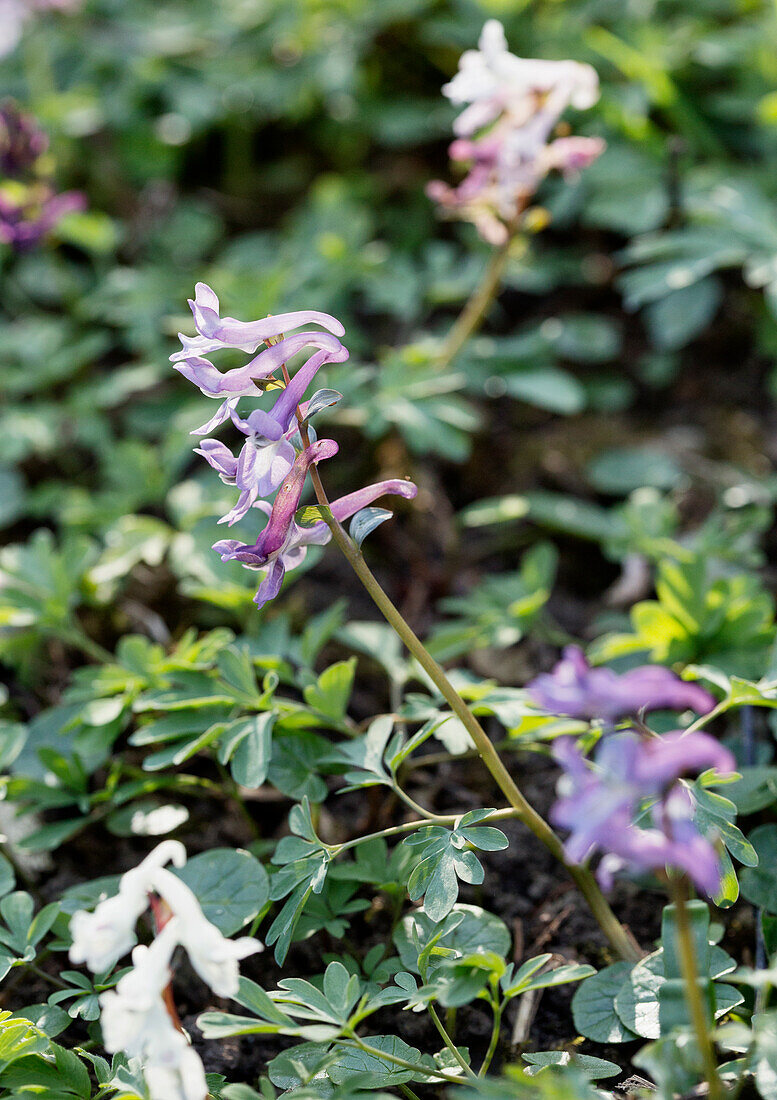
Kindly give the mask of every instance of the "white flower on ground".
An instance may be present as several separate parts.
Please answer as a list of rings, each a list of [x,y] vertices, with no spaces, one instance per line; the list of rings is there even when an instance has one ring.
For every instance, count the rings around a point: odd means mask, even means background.
[[[239,960],[264,948],[256,938],[227,939],[205,916],[196,896],[184,882],[165,867],[168,863],[181,868],[186,862],[186,850],[178,841],[162,841],[138,866],[121,877],[118,895],[100,902],[93,913],[78,911],[71,920],[72,943],[70,961],[83,962],[96,973],[107,969],[136,943],[135,926],[140,915],[149,907],[151,893],[161,898],[170,914],[149,946],[136,946],[132,952],[132,968],[118,981],[117,986],[99,996],[104,1046],[109,1053],[123,1052],[141,1062],[151,1100],[206,1100],[208,1092],[203,1065],[179,1025],[170,999],[171,963],[177,946],[184,946],[195,970],[218,996],[233,996],[238,992]]]
[[[235,940],[227,939],[204,915],[196,896],[182,880],[168,871],[158,872],[156,888],[174,915],[176,924],[178,941],[186,950],[193,968],[218,996],[233,997],[238,991],[239,973],[238,961],[263,949],[263,944],[255,938],[245,937]]]
[[[202,1063],[170,1016],[163,997],[171,977],[171,960],[180,938],[179,920],[171,918],[149,947],[137,946],[132,954],[133,968],[121,978],[115,989],[100,995],[101,1023],[105,1048],[110,1053],[125,1052],[129,1057],[140,1058],[152,1100],[205,1100],[208,1092]]]
[[[163,865],[170,862],[179,867],[185,863],[186,855],[183,845],[176,841],[169,840],[161,843],[138,866],[121,877],[118,895],[100,902],[92,913],[80,909],[71,918],[70,929],[73,940],[69,953],[70,961],[76,964],[83,963],[96,974],[107,970],[132,948],[137,941],[135,927],[140,916],[148,907],[148,895],[154,888],[155,876]]]
[[[102,1033],[105,1047],[110,1053],[123,1051],[131,1057],[142,1056],[161,1028],[173,1026],[162,999],[163,993],[170,981],[172,955],[178,945],[178,923],[172,918],[149,947],[137,946],[132,953],[133,968],[120,979],[115,988],[100,995]]]
[[[208,1089],[203,1066],[199,1057],[189,1044],[185,1036],[170,1025],[168,1017],[168,1029],[161,1030],[147,1051],[144,1072],[145,1078],[152,1100],[206,1100]]]

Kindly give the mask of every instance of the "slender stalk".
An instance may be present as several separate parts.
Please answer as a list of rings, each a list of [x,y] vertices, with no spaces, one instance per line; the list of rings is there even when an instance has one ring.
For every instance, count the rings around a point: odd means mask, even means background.
[[[69,989],[70,987],[66,982],[55,976],[48,973],[34,963],[26,963],[27,969],[42,979],[48,982],[59,989]]]
[[[476,1080],[476,1076],[453,1042],[437,1013],[433,1005],[429,1004],[428,1009],[430,1016],[444,1043],[447,1048],[468,1077]]]
[[[683,731],[686,734],[697,731],[706,725],[715,718],[724,713],[730,708],[730,705],[725,699],[719,703],[709,712],[700,716]]]
[[[491,1038],[489,1046],[478,1074],[478,1077],[484,1077],[492,1061],[497,1048],[500,1031],[502,1014],[502,1003],[496,999],[492,1004],[493,1010],[493,1022]]]
[[[407,822],[372,833],[357,837],[347,842],[331,847],[333,858],[345,851],[372,840],[397,836],[429,825],[429,819],[421,819]],[[495,811],[487,817],[478,822],[479,826],[516,818],[519,816],[515,808],[511,807]],[[436,824],[444,826],[454,826],[463,814],[450,814],[448,815],[438,815],[435,819]]]
[[[443,824],[444,820],[447,824],[447,818],[451,815],[440,815],[426,809],[403,791],[398,785],[393,788],[397,796],[408,806],[415,811],[429,823]]]
[[[707,1014],[699,986],[699,977],[694,948],[693,936],[686,906],[684,879],[673,879],[671,883],[672,896],[676,908],[679,957],[684,983],[686,1002],[701,1055],[708,1087],[709,1100],[721,1100],[726,1094],[718,1073],[717,1062],[713,1043],[709,1031]]]
[[[624,959],[635,961],[642,957],[639,948],[615,916],[590,871],[566,859],[561,841],[548,824],[527,801],[515,783],[485,731],[450,682],[442,668],[428,652],[379,584],[353,541],[332,517],[316,467],[311,467],[314,487],[333,538],[380,611],[433,682],[472,738],[481,758],[518,817],[566,868],[588,903],[597,921],[616,952]]]
[[[624,960],[637,961],[642,957],[641,949],[616,917],[589,870],[566,860],[562,842],[550,826],[523,796],[482,726],[453,686],[442,668],[431,655],[387,595],[369,568],[359,549],[333,515],[317,466],[312,464],[310,474],[317,501],[334,540],[381,613],[412,655],[427,674],[470,735],[482,760],[518,817],[565,867],[587,902],[595,918],[615,951]],[[305,447],[309,447],[309,433],[298,407],[297,417],[301,439]],[[281,369],[287,386],[290,379],[285,363]]]
[[[505,242],[492,255],[487,266],[482,280],[465,305],[451,329],[442,346],[439,357],[435,365],[440,372],[446,370],[468,340],[477,330],[483,322],[500,286],[514,236],[514,231],[510,231]]]

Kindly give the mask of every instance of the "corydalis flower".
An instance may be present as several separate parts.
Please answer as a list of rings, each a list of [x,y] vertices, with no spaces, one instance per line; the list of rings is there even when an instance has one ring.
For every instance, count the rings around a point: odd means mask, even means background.
[[[549,713],[587,720],[599,719],[610,724],[626,716],[637,716],[640,712],[664,709],[679,711],[689,709],[701,714],[709,712],[716,703],[711,695],[698,685],[680,680],[673,672],[661,666],[642,666],[619,675],[609,668],[592,668],[579,648],[570,645],[551,673],[538,676],[527,685],[527,692],[536,706]]]
[[[110,1053],[122,1052],[141,1061],[151,1100],[206,1100],[208,1090],[203,1066],[198,1055],[192,1049],[185,1034],[176,1026],[168,1012],[163,996],[171,978],[171,958],[179,940],[178,918],[172,918],[149,947],[139,946],[134,949],[132,957],[133,967],[118,982],[115,990],[110,990],[100,995],[101,1025],[105,1048]]]
[[[176,841],[163,841],[139,865],[120,877],[118,895],[101,901],[93,912],[78,910],[71,919],[70,928],[73,941],[69,953],[70,961],[77,964],[84,963],[95,973],[105,972],[130,950],[137,941],[135,927],[139,918],[149,905],[149,894],[155,890],[155,882],[160,868],[171,861],[175,867],[182,867],[187,859],[183,845]]]
[[[48,147],[48,138],[33,116],[21,110],[16,102],[9,99],[0,103],[0,171],[3,175],[16,178],[29,171]]]
[[[249,546],[236,540],[222,540],[213,546],[224,561],[237,560],[249,568],[267,570],[255,597],[259,609],[277,595],[286,572],[302,564],[309,545],[326,545],[332,534],[324,520],[303,527],[294,518],[309,465],[337,452],[337,445],[331,440],[320,440],[297,456],[293,470],[282,486],[272,507],[262,500],[254,506],[268,515],[268,522],[255,543]],[[412,500],[418,489],[412,482],[396,479],[389,479],[364,488],[334,501],[330,506],[333,518],[341,523],[383,495],[399,495]]]
[[[164,994],[171,981],[173,952],[183,945],[195,970],[218,996],[234,996],[238,993],[239,975],[238,961],[262,949],[262,944],[251,936],[229,941],[204,915],[196,896],[183,881],[165,868],[169,862],[180,868],[186,863],[186,850],[178,841],[164,841],[120,881],[118,895],[101,901],[93,913],[78,911],[71,920],[71,962],[84,962],[97,973],[106,970],[135,943],[135,923],[153,901],[158,914],[157,934],[149,946],[134,946],[131,968],[120,979],[115,988],[99,996],[104,1044],[109,1053],[123,1052],[141,1060],[151,1100],[206,1100],[208,1090],[202,1063],[178,1023],[169,1013]]]
[[[225,484],[235,484],[241,492],[238,501],[232,510],[218,521],[231,525],[245,515],[257,498],[267,496],[276,490],[292,469],[296,453],[290,441],[297,429],[296,413],[307,389],[326,357],[326,351],[315,354],[301,367],[283,390],[270,411],[256,409],[244,420],[236,412],[237,399],[227,400],[209,422],[190,434],[201,434],[210,431],[227,416],[247,438],[238,456],[217,439],[205,438],[196,449],[217,472]]]
[[[86,204],[85,197],[79,192],[57,193],[46,184],[38,183],[30,185],[16,184],[0,189],[0,241],[10,245],[18,252],[27,251],[37,246],[57,225],[66,214],[84,209]]]
[[[599,99],[598,77],[593,67],[572,61],[549,61],[518,58],[509,52],[502,24],[490,19],[483,28],[478,49],[463,53],[458,72],[442,91],[455,105],[467,105],[453,124],[458,138],[450,147],[451,159],[471,162],[472,168],[460,185],[454,189],[438,180],[428,184],[427,193],[449,214],[473,222],[484,239],[495,245],[503,244],[527,203],[547,173],[555,168],[567,175],[579,172],[599,156],[605,147],[602,139],[579,137],[550,140],[553,130],[567,106],[586,110]]]
[[[265,513],[267,522],[253,544],[230,538],[213,544],[223,561],[234,561],[265,573],[254,600],[260,608],[279,593],[285,573],[302,563],[309,545],[328,543],[332,532],[323,520],[304,527],[294,520],[308,473],[315,464],[337,453],[336,441],[325,439],[309,443],[306,418],[327,403],[332,394],[307,402],[303,399],[319,369],[327,362],[343,362],[349,354],[338,338],[345,332],[338,319],[317,311],[302,311],[246,322],[222,316],[218,298],[210,287],[198,282],[194,300],[189,302],[198,334],[192,338],[179,333],[182,349],[170,357],[179,371],[198,386],[205,395],[223,400],[213,417],[192,433],[205,436],[229,420],[247,438],[237,455],[217,438],[204,438],[197,450],[216,471],[224,482],[240,489],[237,503],[219,522],[233,523],[247,514],[252,507]],[[416,485],[395,478],[372,485],[335,501],[330,510],[336,522],[346,520],[384,494],[397,494],[409,499],[416,495]],[[259,408],[241,417],[237,404],[246,397],[261,397],[264,391],[255,382],[267,378],[278,384],[275,374],[282,369],[285,387],[269,411]],[[239,350],[253,357],[244,366],[221,372],[206,356],[221,349]],[[309,346],[318,350],[289,378],[287,360]],[[286,330],[313,323],[328,331],[309,330],[286,336]],[[297,451],[292,440],[301,439],[304,450]],[[277,489],[273,504],[263,499]]]
[[[230,317],[221,318],[219,300],[213,290],[204,283],[197,283],[194,301],[188,301],[194,317],[197,334],[193,339],[179,332],[182,349],[170,357],[177,370],[201,389],[204,395],[214,398],[260,397],[264,391],[255,384],[255,379],[268,379],[294,356],[308,347],[317,348],[316,369],[326,362],[342,362],[348,358],[348,352],[338,338],[345,333],[342,324],[330,315],[315,311],[300,311],[272,316],[253,322],[242,322]],[[253,355],[262,343],[268,346],[243,366],[222,372],[206,357],[214,352],[227,349],[238,350]],[[317,324],[328,331],[322,332],[311,330],[285,337],[286,332],[308,324]],[[225,418],[223,405],[216,417]]]
[[[720,888],[721,874],[720,860],[711,840],[703,834],[694,820],[694,802],[687,787],[678,782],[682,776],[692,777],[712,768],[722,775],[735,771],[735,758],[708,734],[675,732],[661,737],[643,738],[631,730],[604,738],[597,750],[593,768],[570,738],[560,739],[553,754],[566,773],[559,785],[560,798],[550,814],[553,823],[572,832],[564,847],[570,861],[580,864],[596,851],[604,853],[597,874],[602,885],[608,889],[617,870],[658,871],[670,866],[685,872],[702,892],[713,896]],[[633,822],[644,802],[651,802],[649,812],[653,827],[643,828]]]

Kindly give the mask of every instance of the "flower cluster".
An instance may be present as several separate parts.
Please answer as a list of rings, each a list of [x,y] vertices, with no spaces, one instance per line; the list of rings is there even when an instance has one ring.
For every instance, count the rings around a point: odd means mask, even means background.
[[[553,753],[565,772],[560,784],[560,798],[551,812],[553,823],[572,832],[564,847],[570,861],[581,863],[597,850],[604,853],[596,873],[603,887],[609,888],[614,873],[627,867],[637,871],[657,871],[669,866],[685,872],[702,892],[714,896],[721,884],[721,865],[716,849],[694,820],[694,802],[689,790],[680,780],[682,776],[695,777],[710,768],[727,775],[736,770],[733,755],[705,733],[676,731],[662,736],[642,736],[633,730],[607,735],[600,744],[592,767],[571,738],[561,738]],[[645,803],[649,803],[650,827],[643,828],[634,822]]]
[[[70,927],[73,942],[68,956],[73,963],[83,963],[95,973],[104,973],[132,948],[132,968],[123,975],[115,987],[99,996],[104,1046],[111,1053],[122,1051],[141,1063],[152,1100],[204,1100],[209,1095],[203,1067],[176,1018],[172,1017],[166,993],[170,984],[173,952],[180,946],[184,947],[194,969],[218,996],[228,997],[237,994],[239,977],[238,961],[262,949],[262,944],[254,938],[226,939],[204,915],[194,894],[181,879],[166,868],[168,862],[179,868],[186,863],[186,851],[178,841],[163,841],[143,862],[121,878],[118,894],[99,903],[93,913],[81,910],[72,915]],[[151,905],[154,909],[158,933],[150,946],[136,945],[136,922]]]
[[[318,408],[341,397],[332,391],[303,400],[322,365],[347,360],[348,352],[339,339],[345,331],[339,321],[325,313],[305,311],[282,314],[249,323],[220,315],[219,299],[209,286],[199,282],[191,305],[197,335],[191,338],[179,333],[182,349],[170,357],[178,371],[209,397],[222,400],[214,416],[191,434],[206,436],[195,450],[216,470],[222,480],[240,491],[234,507],[218,521],[232,526],[253,508],[267,516],[266,524],[253,545],[229,538],[213,545],[224,561],[234,560],[265,573],[254,601],[261,607],[278,594],[285,572],[301,564],[309,545],[327,543],[332,535],[323,520],[304,527],[294,520],[309,470],[338,451],[338,444],[329,438],[308,442],[307,420]],[[407,480],[389,479],[363,488],[332,503],[330,512],[340,523],[385,494],[415,497],[417,487]],[[242,352],[251,357],[243,366],[221,372],[208,356],[225,349]],[[245,437],[238,454],[208,434],[228,421]],[[254,408],[245,418],[238,415],[238,402],[245,398],[261,398],[265,392],[279,393],[270,409]],[[312,354],[291,378],[286,364],[296,355],[311,348]],[[315,329],[293,332],[313,323],[326,331]],[[276,492],[272,505],[265,498]]]
[[[453,125],[457,136],[449,150],[452,160],[469,163],[469,172],[456,189],[436,180],[427,186],[427,194],[452,216],[472,222],[486,241],[497,246],[503,244],[543,178],[553,169],[572,176],[592,163],[605,148],[600,138],[574,136],[551,139],[553,131],[568,106],[586,110],[598,100],[598,76],[591,66],[571,61],[550,61],[519,58],[509,52],[504,30],[497,20],[488,20],[481,34],[478,50],[468,50],[461,56],[458,72],[442,91],[457,106],[467,105]]]
[[[709,693],[696,684],[683,681],[667,668],[660,666],[642,666],[619,675],[609,668],[592,668],[579,647],[569,646],[551,673],[538,676],[527,685],[527,691],[533,703],[547,713],[591,721],[597,718],[608,725],[628,716],[638,716],[641,712],[665,709],[679,711],[689,709],[703,715],[713,708],[715,701]]]
[[[64,215],[84,208],[86,200],[80,192],[58,193],[41,170],[42,157],[48,146],[48,138],[30,115],[24,112],[12,100],[6,100],[0,107],[0,171],[3,177],[0,183],[0,241],[10,245],[17,251],[26,251],[35,247],[53,230]]]

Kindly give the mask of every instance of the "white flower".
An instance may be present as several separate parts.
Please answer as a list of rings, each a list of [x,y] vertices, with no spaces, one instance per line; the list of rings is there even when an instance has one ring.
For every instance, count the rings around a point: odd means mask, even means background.
[[[124,1050],[130,1057],[142,1056],[161,1029],[172,1025],[162,998],[163,992],[169,983],[171,975],[170,966],[172,955],[178,944],[177,922],[172,918],[149,947],[139,946],[134,949],[132,957],[133,968],[121,978],[114,990],[110,990],[100,995],[101,1023],[105,1048],[112,1054]]]
[[[447,98],[456,105],[471,104],[454,123],[455,133],[462,135],[471,134],[492,122],[504,111],[509,111],[517,124],[527,121],[536,109],[536,96],[545,97],[555,121],[568,104],[580,109],[588,109],[597,101],[599,94],[598,76],[592,66],[569,60],[559,61],[519,58],[509,52],[503,26],[496,20],[488,20],[484,26],[477,50],[467,50],[461,57],[457,74],[442,89]]]
[[[71,918],[70,929],[73,940],[69,953],[70,961],[76,964],[83,963],[96,974],[107,970],[136,943],[135,927],[140,916],[148,906],[148,893],[154,889],[155,876],[166,862],[173,862],[175,866],[182,866],[186,859],[185,849],[180,842],[169,840],[161,843],[135,868],[125,874],[120,881],[118,894],[99,903],[93,913],[80,909]]]
[[[238,961],[263,949],[261,942],[251,937],[245,937],[235,940],[228,939],[206,918],[195,895],[181,879],[166,870],[160,870],[157,875],[155,888],[175,916],[178,940],[185,948],[194,969],[218,996],[229,997],[238,993],[239,972]]]
[[[16,47],[20,40],[28,13],[23,2],[19,0],[0,0],[0,58],[10,54]]]
[[[208,1089],[203,1066],[199,1057],[189,1045],[182,1033],[173,1029],[164,1048],[161,1043],[158,1049],[149,1054],[149,1059],[144,1068],[145,1079],[152,1100],[206,1100]]]

